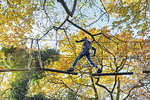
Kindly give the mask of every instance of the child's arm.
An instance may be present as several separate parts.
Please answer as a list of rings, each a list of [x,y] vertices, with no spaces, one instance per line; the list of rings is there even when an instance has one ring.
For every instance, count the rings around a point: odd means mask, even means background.
[[[77,43],[82,42],[86,40],[88,38],[86,37],[84,38],[83,39],[78,41],[77,39],[76,42]]]
[[[93,47],[92,46],[92,50],[94,50],[94,53],[93,55],[94,57],[96,53],[96,49]]]

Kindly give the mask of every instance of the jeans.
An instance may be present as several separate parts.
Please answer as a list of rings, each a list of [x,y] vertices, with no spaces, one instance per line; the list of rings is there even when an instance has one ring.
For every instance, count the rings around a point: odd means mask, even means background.
[[[86,57],[90,63],[92,65],[97,68],[99,67],[94,63],[92,61],[90,57],[90,53],[89,50],[84,49],[84,51],[83,49],[77,58],[76,58],[72,66],[75,67],[78,61],[84,56],[86,56]]]

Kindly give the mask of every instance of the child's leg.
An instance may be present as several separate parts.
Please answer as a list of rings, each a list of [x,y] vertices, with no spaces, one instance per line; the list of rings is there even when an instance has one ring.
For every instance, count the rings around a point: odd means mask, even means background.
[[[88,60],[91,64],[92,65],[98,69],[97,72],[97,73],[101,73],[103,71],[99,68],[98,67],[95,63],[93,63],[90,57],[90,53],[88,52],[86,55],[86,56]]]
[[[83,56],[82,51],[77,58],[75,60],[72,66],[73,67],[75,67],[77,63],[84,55]]]
[[[86,56],[91,65],[97,68],[99,67],[94,63],[92,61],[90,57],[91,56],[87,56],[86,54]]]
[[[82,52],[81,52],[75,60],[71,68],[66,71],[69,71],[71,72],[74,71],[74,69],[78,61],[79,60],[84,56]]]

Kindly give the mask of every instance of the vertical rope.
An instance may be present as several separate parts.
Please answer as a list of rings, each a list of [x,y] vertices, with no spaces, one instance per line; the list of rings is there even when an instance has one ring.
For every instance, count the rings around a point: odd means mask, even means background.
[[[56,42],[55,47],[56,45],[56,49],[57,51],[58,39],[57,38],[58,30],[56,30],[56,35],[55,39],[56,37]]]
[[[129,56],[129,62],[127,72],[130,66],[131,60],[131,56]]]
[[[38,57],[39,63],[42,69],[43,67],[41,58],[41,54],[39,44],[39,40],[37,38],[36,42],[37,40],[38,52]]]
[[[32,58],[33,56],[30,51],[29,55],[28,68],[29,69],[31,69]],[[33,40],[32,38],[31,43],[30,49],[32,49],[33,44]]]

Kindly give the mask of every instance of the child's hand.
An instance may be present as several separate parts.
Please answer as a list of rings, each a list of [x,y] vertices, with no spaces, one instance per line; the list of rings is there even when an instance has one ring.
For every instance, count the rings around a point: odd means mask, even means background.
[[[80,42],[76,40],[75,42],[77,43]]]
[[[95,57],[95,55],[92,55],[92,57]]]

